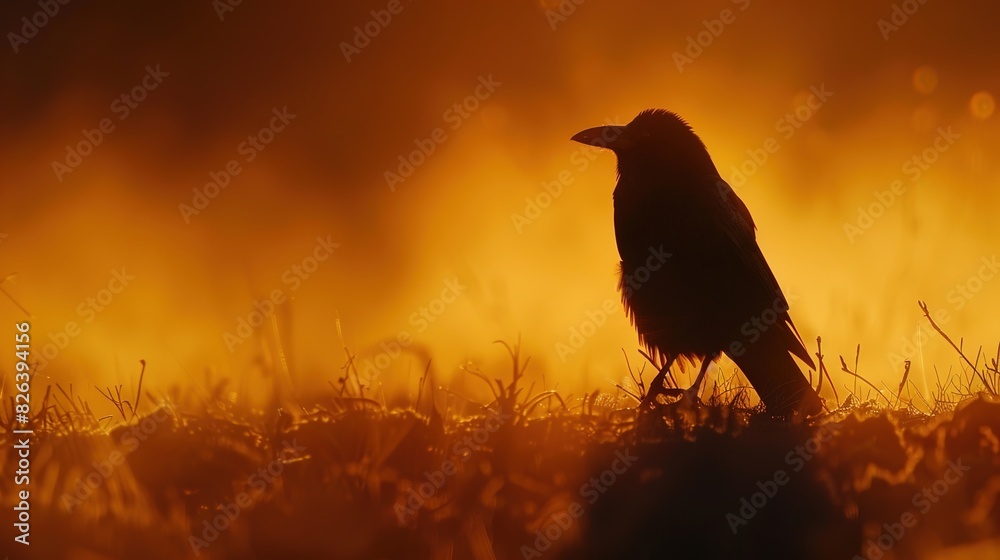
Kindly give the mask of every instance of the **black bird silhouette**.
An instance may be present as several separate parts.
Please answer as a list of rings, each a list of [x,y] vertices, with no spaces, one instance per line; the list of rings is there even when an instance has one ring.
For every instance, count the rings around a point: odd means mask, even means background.
[[[755,225],[745,204],[720,176],[704,144],[685,121],[672,112],[656,109],[643,111],[627,126],[608,125],[587,129],[573,136],[571,140],[613,151],[618,159],[618,181],[613,194],[615,235],[621,261],[620,289],[625,310],[638,331],[640,342],[663,364],[642,404],[649,405],[660,394],[671,392],[662,385],[674,360],[703,360],[696,382],[687,394],[697,396],[708,365],[725,352],[740,368],[773,416],[820,413],[822,402],[791,357],[791,353],[815,368],[787,312],[789,306],[755,239]]]

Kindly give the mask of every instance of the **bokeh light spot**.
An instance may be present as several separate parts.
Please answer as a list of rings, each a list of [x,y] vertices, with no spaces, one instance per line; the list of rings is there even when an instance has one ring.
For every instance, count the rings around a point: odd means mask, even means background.
[[[974,94],[970,100],[969,107],[972,116],[978,119],[988,119],[995,112],[995,99],[989,92],[981,91]]]
[[[917,68],[914,72],[912,78],[914,88],[916,92],[926,96],[931,93],[938,87],[939,79],[937,74],[932,66],[924,65]]]

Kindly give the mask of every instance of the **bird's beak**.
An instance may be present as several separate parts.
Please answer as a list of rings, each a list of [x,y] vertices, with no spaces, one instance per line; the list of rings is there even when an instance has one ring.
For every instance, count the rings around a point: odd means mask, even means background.
[[[622,137],[626,127],[619,125],[607,125],[587,129],[580,132],[573,136],[571,140],[588,145],[613,150],[622,147],[623,143]]]

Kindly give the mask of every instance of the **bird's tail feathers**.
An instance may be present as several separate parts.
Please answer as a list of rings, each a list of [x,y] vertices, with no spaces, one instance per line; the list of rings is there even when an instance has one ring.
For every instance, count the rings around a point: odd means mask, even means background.
[[[780,329],[776,328],[766,333],[755,342],[744,345],[745,351],[739,356],[735,356],[734,360],[750,383],[754,388],[770,414],[781,416],[787,416],[793,413],[813,415],[822,411],[822,402],[817,393],[806,379],[790,353],[795,347],[789,347],[788,338],[799,340],[789,329]]]

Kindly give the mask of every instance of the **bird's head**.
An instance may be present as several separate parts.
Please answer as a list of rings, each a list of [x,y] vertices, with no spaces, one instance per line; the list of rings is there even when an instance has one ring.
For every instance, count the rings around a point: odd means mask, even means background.
[[[639,113],[628,125],[605,125],[584,130],[571,137],[573,141],[613,151],[618,158],[620,171],[624,172],[632,165],[647,166],[651,164],[678,169],[706,171],[705,166],[712,171],[716,169],[703,143],[684,120],[674,113],[660,109],[651,109]]]

